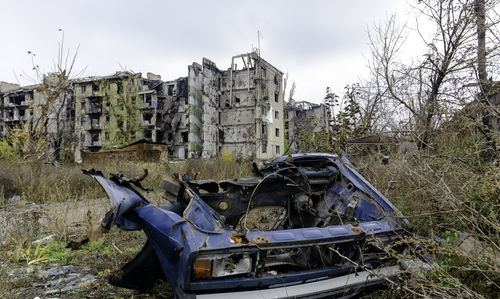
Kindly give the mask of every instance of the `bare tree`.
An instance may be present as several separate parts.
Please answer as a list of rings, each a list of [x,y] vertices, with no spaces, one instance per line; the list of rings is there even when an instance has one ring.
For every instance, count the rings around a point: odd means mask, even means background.
[[[395,106],[400,108],[407,114],[408,128],[415,133],[421,147],[427,146],[432,132],[461,102],[465,102],[471,97],[470,90],[465,89],[464,85],[477,80],[476,69],[476,28],[477,12],[474,0],[448,0],[444,1],[430,0],[422,0],[415,7],[419,16],[427,18],[434,26],[434,31],[429,38],[420,31],[417,21],[417,31],[427,47],[427,51],[410,63],[402,63],[398,58],[409,28],[397,24],[395,15],[388,17],[385,24],[377,26],[369,33],[369,37],[372,55],[371,70],[381,95]],[[497,48],[493,45],[485,55],[493,58],[497,53]],[[487,10],[495,5],[497,1],[488,1]]]
[[[36,83],[36,90],[39,96],[32,104],[30,108],[32,117],[31,121],[19,129],[13,132],[11,138],[15,138],[17,143],[21,143],[20,149],[22,155],[26,158],[59,160],[65,146],[72,142],[74,121],[75,116],[72,110],[74,106],[73,90],[71,80],[78,52],[78,47],[72,55],[69,49],[65,50],[64,39],[64,32],[60,29],[62,33],[58,49],[58,56],[52,71],[46,74],[41,69],[37,63],[35,53],[28,51],[32,61],[34,77],[30,79]],[[81,75],[82,71],[77,76]]]

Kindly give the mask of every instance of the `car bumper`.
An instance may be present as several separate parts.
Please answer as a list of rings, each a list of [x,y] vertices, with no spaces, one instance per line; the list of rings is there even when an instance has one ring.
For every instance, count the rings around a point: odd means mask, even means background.
[[[240,299],[251,298],[301,298],[305,297],[314,298],[326,296],[344,296],[354,294],[363,289],[373,287],[381,284],[390,279],[397,277],[401,270],[400,266],[397,265],[368,271],[363,271],[338,277],[297,284],[264,289],[234,292],[229,292],[210,294],[202,294],[196,295],[196,298],[205,299],[225,299],[236,298]]]

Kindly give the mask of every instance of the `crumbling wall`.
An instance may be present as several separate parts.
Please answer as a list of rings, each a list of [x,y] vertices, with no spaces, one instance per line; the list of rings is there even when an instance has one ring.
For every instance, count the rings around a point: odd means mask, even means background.
[[[203,71],[202,66],[196,63],[194,63],[188,67],[188,92],[189,114],[189,139],[188,157],[197,157],[201,156],[202,150],[202,145],[203,109]]]
[[[214,158],[217,156],[219,125],[219,111],[220,93],[221,95],[220,87],[222,76],[220,70],[216,67],[215,63],[205,58],[203,60],[203,71],[202,94],[203,109],[202,124],[202,158]]]

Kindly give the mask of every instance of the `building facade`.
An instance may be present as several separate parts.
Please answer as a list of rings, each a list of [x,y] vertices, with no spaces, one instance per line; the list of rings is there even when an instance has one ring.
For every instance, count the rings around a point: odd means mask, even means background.
[[[333,127],[330,121],[330,110],[328,106],[324,104],[317,104],[305,101],[296,101],[292,99],[286,105],[286,118],[285,123],[286,137],[288,144],[288,152],[293,153],[304,152],[302,141],[303,139],[303,134],[309,134],[321,131],[326,129],[329,134],[333,134]]]
[[[219,69],[214,62],[204,58],[201,64],[195,62],[188,66],[187,76],[168,81],[162,81],[160,76],[149,73],[145,79],[141,73],[119,72],[109,76],[92,77],[70,80],[69,93],[52,105],[54,109],[65,114],[62,118],[50,116],[48,131],[61,130],[61,125],[71,133],[72,138],[63,141],[74,144],[75,160],[80,161],[82,152],[93,152],[110,149],[142,139],[167,145],[169,156],[182,159],[191,157],[214,158],[222,152],[229,152],[236,156],[260,159],[268,159],[284,153],[284,130],[283,73],[255,53],[247,53],[232,57],[230,68],[223,70]],[[7,135],[9,130],[37,119],[37,107],[46,100],[39,91],[39,86],[21,87],[17,85],[1,82],[0,127],[3,136]]]

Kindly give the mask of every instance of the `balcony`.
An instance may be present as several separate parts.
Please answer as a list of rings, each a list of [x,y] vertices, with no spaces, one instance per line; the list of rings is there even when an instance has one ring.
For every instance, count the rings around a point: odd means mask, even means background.
[[[89,131],[94,130],[102,130],[102,124],[100,123],[95,123],[97,122],[91,123],[87,123],[89,122],[85,123],[84,128],[84,129]]]
[[[95,140],[93,141],[88,141],[84,143],[85,147],[98,147],[102,146],[102,140]]]
[[[152,109],[157,107],[157,103],[156,101],[152,101],[150,102],[142,103],[141,107],[139,108],[144,109]]]
[[[100,107],[89,107],[87,111],[87,114],[102,114],[102,107],[98,106]]]

